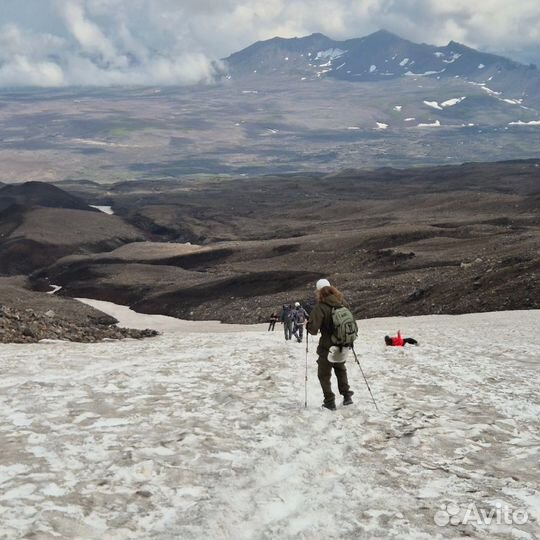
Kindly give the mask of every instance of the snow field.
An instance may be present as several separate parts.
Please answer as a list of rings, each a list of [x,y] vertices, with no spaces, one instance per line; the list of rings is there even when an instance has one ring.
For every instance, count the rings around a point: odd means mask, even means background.
[[[540,398],[538,393],[540,353],[539,310],[449,317],[441,316],[361,321],[358,354],[382,413],[376,413],[357,366],[350,360],[347,367],[356,405],[333,412],[320,410],[321,394],[316,376],[315,343],[309,343],[308,408],[304,409],[305,344],[283,341],[279,326],[270,334],[262,325],[240,332],[198,334],[170,331],[155,339],[89,344],[53,343],[33,345],[4,345],[0,347],[0,487],[0,538],[11,540],[33,534],[35,538],[134,539],[324,539],[395,538],[403,539],[482,538],[537,538],[540,502],[538,483]],[[472,502],[488,510],[498,502],[529,512],[528,522],[521,525],[436,525],[434,518],[441,505],[452,502],[463,508]],[[385,349],[382,337],[399,329],[421,341],[419,348]]]

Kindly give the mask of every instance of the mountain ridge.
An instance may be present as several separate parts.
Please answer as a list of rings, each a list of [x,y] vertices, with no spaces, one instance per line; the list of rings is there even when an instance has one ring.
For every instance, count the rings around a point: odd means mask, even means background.
[[[331,79],[355,82],[374,82],[409,77],[425,77],[441,79],[462,79],[472,83],[490,87],[495,92],[503,92],[511,97],[528,99],[535,102],[540,98],[540,73],[534,64],[526,65],[500,55],[481,51],[452,40],[441,46],[412,42],[386,30],[382,29],[366,36],[339,41],[320,33],[294,38],[275,37],[268,40],[259,41],[223,59],[230,78],[242,78],[248,76],[280,76],[297,77],[304,81],[323,79]]]

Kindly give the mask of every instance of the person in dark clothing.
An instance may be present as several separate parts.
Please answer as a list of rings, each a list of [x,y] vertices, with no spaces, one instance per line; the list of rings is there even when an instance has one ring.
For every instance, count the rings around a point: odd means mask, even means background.
[[[293,311],[290,305],[284,304],[281,311],[280,320],[283,325],[285,338],[286,341],[291,340],[293,327]]]
[[[350,390],[345,362],[335,363],[329,361],[330,350],[333,345],[331,337],[334,330],[332,316],[332,308],[341,307],[345,303],[342,294],[325,279],[317,281],[316,291],[317,304],[311,312],[307,326],[307,331],[314,336],[320,331],[321,335],[317,349],[318,359],[318,376],[324,396],[323,407],[332,410],[336,409],[335,397],[331,385],[332,369],[337,379],[339,392],[344,398],[343,405],[353,404],[352,397],[354,393]]]
[[[274,331],[276,322],[280,321],[279,320],[279,318],[276,312],[273,312],[270,317],[269,320],[269,324],[268,331]]]
[[[418,342],[413,338],[402,338],[399,329],[396,337],[391,337],[387,335],[384,339],[387,346],[401,347],[405,345],[405,344],[418,345]]]
[[[293,334],[299,343],[301,343],[303,339],[303,334],[304,326],[308,318],[308,315],[304,308],[301,306],[299,302],[295,302],[295,308],[293,312]]]

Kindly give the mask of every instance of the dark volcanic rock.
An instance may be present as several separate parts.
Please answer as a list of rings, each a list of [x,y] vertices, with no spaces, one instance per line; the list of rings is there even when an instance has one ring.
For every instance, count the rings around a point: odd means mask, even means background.
[[[158,335],[155,330],[135,330],[100,324],[84,324],[59,318],[29,309],[23,311],[0,305],[0,343],[33,343],[46,339],[85,342],[94,342],[107,339],[142,338]]]
[[[0,189],[0,211],[14,205],[25,207],[39,206],[43,207],[64,208],[88,211],[91,212],[99,212],[94,208],[90,207],[85,201],[51,184],[33,181],[20,184],[6,185]]]
[[[114,326],[118,322],[114,318],[75,300],[32,291],[27,288],[28,284],[23,277],[0,278],[0,343],[29,343],[47,339],[86,342],[93,342],[105,339],[142,338],[157,335],[154,330],[133,330]]]

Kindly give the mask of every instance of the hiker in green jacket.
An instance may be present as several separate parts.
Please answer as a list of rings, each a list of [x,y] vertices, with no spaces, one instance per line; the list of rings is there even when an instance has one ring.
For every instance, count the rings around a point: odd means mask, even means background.
[[[324,396],[323,407],[332,410],[336,409],[335,397],[331,385],[332,368],[337,378],[339,392],[344,398],[343,405],[349,405],[353,403],[352,398],[353,393],[349,387],[345,362],[335,363],[329,361],[329,353],[333,343],[331,338],[334,330],[331,309],[345,305],[343,296],[339,290],[331,285],[327,279],[320,279],[316,285],[316,294],[317,304],[311,312],[307,326],[308,333],[316,336],[320,330],[321,334],[317,350],[318,358],[318,376]]]

